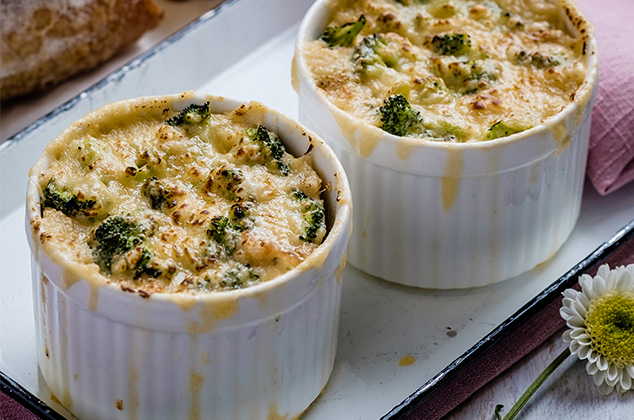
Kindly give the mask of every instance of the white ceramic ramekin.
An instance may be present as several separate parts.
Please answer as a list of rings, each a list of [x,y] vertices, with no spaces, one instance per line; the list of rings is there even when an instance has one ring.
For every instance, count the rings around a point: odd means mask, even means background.
[[[46,151],[31,171],[27,200],[27,231],[33,254],[33,282],[38,362],[44,379],[57,399],[76,416],[83,419],[291,419],[303,412],[322,390],[328,379],[334,362],[339,314],[342,275],[351,228],[351,195],[345,173],[330,148],[310,131],[279,113],[268,110],[264,116],[267,127],[277,132],[289,152],[298,156],[309,150],[314,167],[329,188],[324,194],[329,230],[325,241],[295,269],[273,280],[244,289],[203,295],[152,294],[148,299],[82,275],[82,271],[60,260],[60,255],[42,245],[41,239],[47,235],[39,225],[40,209],[37,172],[48,165]],[[178,110],[193,102],[211,101],[212,113],[233,110],[242,104],[235,101],[216,97],[186,94],[163,97]],[[79,120],[85,123],[97,118],[94,112]],[[108,105],[98,112],[110,112]]]
[[[568,106],[543,124],[509,137],[480,142],[460,143],[433,142],[394,136],[358,120],[331,104],[313,81],[302,49],[304,44],[318,38],[326,27],[333,1],[317,0],[308,12],[299,29],[293,66],[293,83],[299,97],[300,120],[328,142],[341,160],[349,178],[355,203],[354,230],[348,253],[350,263],[368,273],[396,283],[426,288],[465,288],[487,285],[519,275],[553,256],[569,236],[579,215],[588,145],[590,120],[598,70],[596,46],[592,28],[570,0],[562,0],[562,14],[585,34],[588,71],[585,80]]]

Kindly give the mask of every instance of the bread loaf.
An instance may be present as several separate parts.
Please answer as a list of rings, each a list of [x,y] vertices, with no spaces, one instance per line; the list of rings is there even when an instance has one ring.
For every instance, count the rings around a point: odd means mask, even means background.
[[[0,96],[2,100],[13,98],[30,92],[49,88],[81,72],[94,68],[137,39],[148,30],[157,26],[163,15],[162,9],[152,0],[1,0],[0,11],[2,22],[0,29],[1,39]]]

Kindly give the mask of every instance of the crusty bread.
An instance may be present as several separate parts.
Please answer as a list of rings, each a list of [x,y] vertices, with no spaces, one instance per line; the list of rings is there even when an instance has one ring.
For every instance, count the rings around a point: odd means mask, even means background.
[[[121,49],[139,38],[143,33],[157,25],[163,17],[163,10],[152,0],[0,0],[0,13],[2,17],[1,34],[0,98],[5,100],[31,92],[48,88],[76,74],[94,67],[108,59]]]

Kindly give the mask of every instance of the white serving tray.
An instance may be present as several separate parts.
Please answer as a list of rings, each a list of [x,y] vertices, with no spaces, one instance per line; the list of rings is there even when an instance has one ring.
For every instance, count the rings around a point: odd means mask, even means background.
[[[312,0],[234,0],[207,14],[184,30],[112,74],[94,86],[0,145],[0,371],[64,416],[70,416],[51,396],[38,371],[35,354],[29,252],[24,231],[24,207],[27,173],[47,143],[73,121],[105,103],[138,96],[173,93],[189,89],[244,100],[257,100],[292,117],[297,118],[297,96],[291,86],[291,63],[297,26]],[[451,291],[420,290],[391,284],[369,276],[349,265],[345,271],[337,358],[331,378],[323,392],[301,419],[376,419],[384,415],[582,259],[634,218],[634,183],[606,197],[602,197],[586,184],[580,218],[569,240],[553,258],[525,274],[496,285],[474,289]]]

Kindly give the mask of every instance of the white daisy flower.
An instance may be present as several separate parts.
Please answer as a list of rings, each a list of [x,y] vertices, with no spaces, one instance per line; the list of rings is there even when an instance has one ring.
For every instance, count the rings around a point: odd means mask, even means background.
[[[602,265],[598,270],[596,276],[582,275],[579,280],[581,291],[570,289],[563,291],[563,305],[560,312],[569,329],[563,334],[563,340],[568,343],[570,352],[577,355],[582,360],[587,360],[586,370],[593,378],[601,394],[608,395],[615,389],[621,394],[633,388],[634,374],[634,264],[610,269],[608,265]]]

